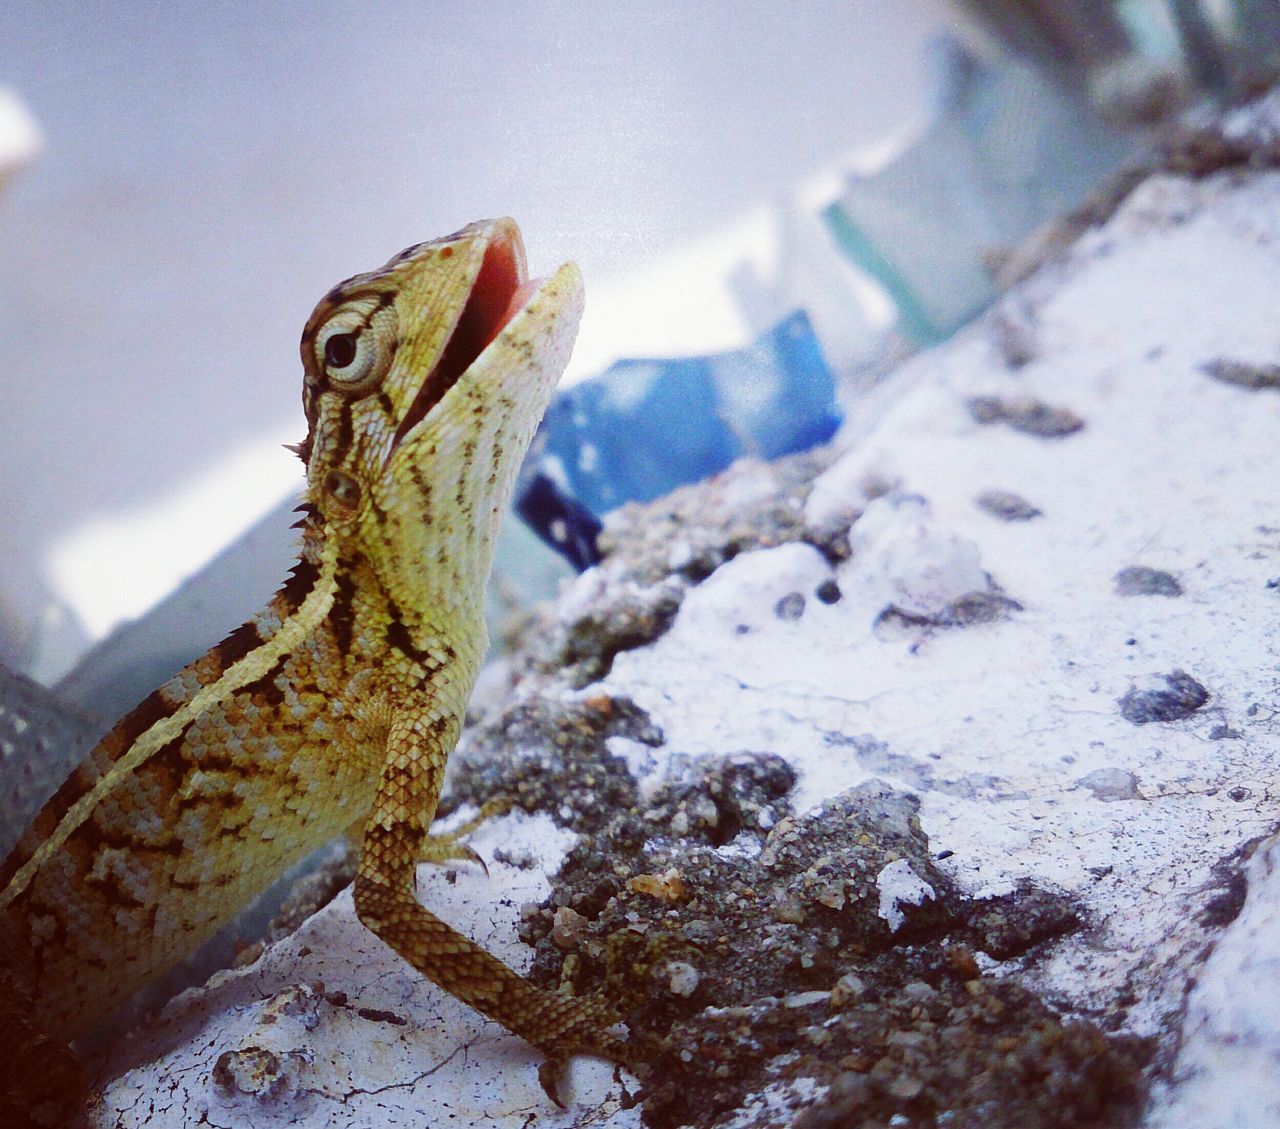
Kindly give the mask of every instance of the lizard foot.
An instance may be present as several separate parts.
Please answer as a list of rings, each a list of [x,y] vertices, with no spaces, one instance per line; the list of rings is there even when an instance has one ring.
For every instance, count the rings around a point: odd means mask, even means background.
[[[484,860],[465,840],[489,819],[510,809],[513,803],[507,796],[487,800],[476,815],[451,832],[427,834],[418,861],[439,865],[454,861],[468,861],[478,864],[488,876],[487,866]]]
[[[538,1072],[539,1081],[548,1097],[560,1108],[566,1108],[559,1094],[559,1083],[572,1055],[582,1054],[605,1059],[623,1066],[633,1067],[636,1048],[608,1029],[621,1022],[621,1018],[612,1004],[602,996],[571,997],[558,992],[545,992],[546,1011],[536,1029],[525,1037],[547,1055]]]

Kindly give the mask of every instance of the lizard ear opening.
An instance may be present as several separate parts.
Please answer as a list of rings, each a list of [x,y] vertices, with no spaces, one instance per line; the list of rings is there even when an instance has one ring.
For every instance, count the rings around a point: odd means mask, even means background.
[[[528,291],[523,251],[517,235],[513,238],[500,228],[487,246],[475,283],[438,362],[424,383],[413,403],[401,422],[393,441],[393,449],[416,424],[423,420],[519,310]]]

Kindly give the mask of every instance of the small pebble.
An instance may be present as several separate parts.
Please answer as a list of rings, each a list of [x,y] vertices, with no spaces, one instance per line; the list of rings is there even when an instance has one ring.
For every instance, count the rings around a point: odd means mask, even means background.
[[[1137,777],[1131,772],[1115,767],[1108,767],[1094,770],[1076,781],[1076,785],[1090,790],[1097,799],[1106,802],[1129,800],[1140,798]]]
[[[780,598],[775,605],[774,612],[779,619],[786,621],[795,621],[801,618],[804,612],[806,603],[804,595],[799,592],[791,592]]]
[[[886,1088],[887,1092],[894,1097],[904,1101],[908,1101],[918,1096],[924,1088],[924,1082],[914,1075],[904,1074],[896,1077],[890,1081]]]
[[[1140,565],[1124,568],[1117,572],[1114,578],[1117,594],[1126,597],[1148,595],[1171,597],[1180,597],[1183,593],[1182,585],[1170,572]]]
[[[627,886],[631,891],[651,897],[668,904],[676,904],[688,898],[688,889],[680,873],[673,867],[660,874],[647,873],[634,876],[628,880]]]
[[[563,905],[555,911],[554,920],[551,936],[553,943],[559,948],[567,950],[576,947],[580,936],[586,924],[586,920],[572,908]]]
[[[1025,522],[1042,515],[1042,511],[1016,493],[1002,490],[989,490],[979,494],[974,503],[981,509],[995,517],[1008,522]]]
[[[1209,700],[1209,691],[1192,676],[1179,670],[1152,679],[1152,685],[1145,688],[1134,687],[1118,700],[1121,715],[1135,725],[1178,720],[1191,716]]]
[[[866,988],[865,983],[856,975],[852,973],[847,973],[838,979],[830,994],[830,1003],[833,1008],[840,1009],[857,1000],[865,994]]]
[[[815,589],[815,596],[821,602],[829,605],[838,602],[842,596],[839,586],[835,580],[826,580]]]
[[[1216,358],[1200,366],[1202,371],[1214,379],[1221,382],[1251,389],[1280,389],[1280,364],[1256,364],[1223,358]]]
[[[688,997],[696,990],[700,977],[698,971],[690,964],[686,962],[671,962],[667,967],[668,982],[671,992],[677,996]]]
[[[1004,422],[1017,431],[1043,438],[1060,438],[1081,430],[1085,425],[1081,418],[1066,408],[1056,408],[1032,398],[1005,400],[998,397],[982,396],[967,400],[967,406],[972,418],[980,424]]]

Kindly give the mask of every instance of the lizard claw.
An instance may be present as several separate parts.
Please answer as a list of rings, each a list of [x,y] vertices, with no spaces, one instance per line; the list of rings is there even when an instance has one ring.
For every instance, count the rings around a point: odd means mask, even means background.
[[[478,814],[451,832],[426,835],[418,861],[441,865],[454,861],[472,862],[479,865],[488,878],[489,873],[486,861],[468,844],[462,841],[489,819],[510,809],[514,805],[510,797],[502,796],[488,800],[479,810]]]
[[[538,1079],[544,1091],[552,1102],[561,1109],[567,1108],[565,1103],[559,1095],[559,1081],[567,1065],[567,1060],[557,1055],[546,1058],[538,1068]]]
[[[486,861],[483,857],[468,844],[458,844],[458,848],[459,852],[457,858],[477,864],[482,870],[486,878],[490,877]]]
[[[547,1056],[538,1069],[539,1082],[550,1100],[562,1109],[566,1107],[560,1096],[559,1083],[571,1057],[577,1053],[603,1059],[634,1070],[635,1046],[606,1029],[622,1020],[608,1000],[600,996],[574,997],[568,1024],[555,1037],[535,1041]],[[562,1005],[567,1001],[558,993],[547,993],[557,1004]]]
[[[561,1109],[567,1108],[560,1095],[560,1082],[568,1066],[570,1054],[552,1053],[547,1056],[538,1068],[538,1080],[550,1100]],[[601,1034],[600,1045],[591,1049],[577,1048],[578,1053],[586,1054],[605,1059],[634,1072],[634,1057],[630,1052],[630,1046],[615,1037]]]
[[[482,857],[469,844],[462,842],[453,834],[427,835],[418,860],[440,866],[457,861],[472,862],[481,866],[488,876],[487,865]]]

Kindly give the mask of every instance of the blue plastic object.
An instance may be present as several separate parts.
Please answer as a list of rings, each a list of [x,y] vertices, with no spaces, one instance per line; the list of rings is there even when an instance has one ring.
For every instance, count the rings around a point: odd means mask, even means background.
[[[558,395],[549,408],[518,487],[516,509],[546,542],[582,570],[600,558],[595,546],[603,515],[628,501],[651,501],[678,486],[713,476],[744,454],[772,459],[828,441],[842,420],[835,398],[835,381],[805,312],[797,310],[743,349],[700,357],[618,361],[598,377],[580,383]]]

